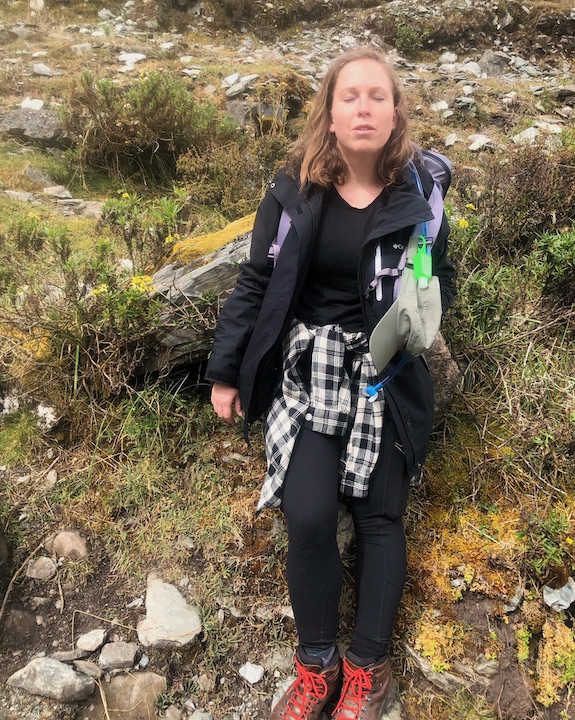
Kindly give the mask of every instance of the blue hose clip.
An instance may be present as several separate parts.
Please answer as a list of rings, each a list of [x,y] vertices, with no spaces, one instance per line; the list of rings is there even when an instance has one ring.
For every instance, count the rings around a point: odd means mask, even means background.
[[[363,389],[363,394],[368,397],[368,402],[374,402],[377,398],[379,391],[387,385],[397,374],[407,362],[411,360],[411,354],[404,352],[400,360],[394,368],[380,381],[374,385],[369,385]]]

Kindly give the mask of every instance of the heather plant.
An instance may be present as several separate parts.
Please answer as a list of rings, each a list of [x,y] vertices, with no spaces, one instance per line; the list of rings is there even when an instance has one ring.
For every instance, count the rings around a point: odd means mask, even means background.
[[[179,156],[189,148],[194,148],[200,153],[214,142],[225,143],[235,136],[236,131],[233,121],[209,101],[198,101],[184,79],[174,74],[154,71],[123,87],[106,78],[98,80],[89,72],[84,72],[74,84],[64,111],[65,128],[77,147],[72,155],[82,171],[88,168],[109,172],[118,179],[136,181],[144,185],[171,184]]]
[[[473,183],[462,173],[462,182],[456,177],[455,183],[463,198],[476,206],[481,219],[480,241],[476,247],[480,254],[491,256],[494,251],[506,257],[518,257],[531,250],[538,236],[544,233],[555,233],[572,224],[575,219],[575,145],[566,144],[552,152],[540,146],[526,147],[504,154],[484,154],[479,161],[479,176]]]
[[[118,191],[117,197],[109,200],[104,205],[100,228],[110,230],[115,237],[119,239],[126,250],[133,269],[138,272],[146,271],[155,266],[172,244],[178,241],[188,226],[191,205],[185,191],[174,186],[171,195],[157,198],[146,198],[137,192]]]

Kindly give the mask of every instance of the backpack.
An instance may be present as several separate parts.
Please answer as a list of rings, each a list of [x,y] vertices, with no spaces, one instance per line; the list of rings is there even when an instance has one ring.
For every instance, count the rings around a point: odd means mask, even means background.
[[[445,156],[437,151],[425,150],[420,150],[420,157],[425,167],[432,177],[435,185],[428,199],[434,217],[431,221],[417,225],[415,229],[415,236],[425,238],[429,253],[439,232],[443,216],[443,200],[451,184],[452,170],[451,161]],[[385,275],[395,277],[399,280],[407,259],[407,248],[402,256],[398,268],[381,268],[381,251],[378,244],[376,248],[376,256],[375,260],[376,270],[374,278],[368,287],[366,293],[376,288],[376,298],[381,292],[381,285],[380,278]],[[288,212],[284,209],[281,214],[276,236],[272,242],[268,251],[268,261],[271,267],[275,267],[282,246],[291,226],[291,219]],[[410,162],[409,167],[421,194],[423,195],[423,189],[417,168],[414,163]],[[399,291],[399,284],[397,280],[394,289],[394,299]]]

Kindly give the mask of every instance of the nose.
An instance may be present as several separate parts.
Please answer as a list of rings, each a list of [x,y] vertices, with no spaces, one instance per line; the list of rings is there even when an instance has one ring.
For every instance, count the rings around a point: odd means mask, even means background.
[[[359,115],[363,115],[369,112],[369,99],[365,96],[361,95],[358,99],[357,111]]]

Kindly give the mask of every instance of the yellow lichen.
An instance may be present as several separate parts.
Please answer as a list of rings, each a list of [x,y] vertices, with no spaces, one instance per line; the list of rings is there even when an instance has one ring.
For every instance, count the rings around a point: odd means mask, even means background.
[[[569,628],[558,618],[549,618],[544,625],[537,663],[537,679],[535,685],[537,693],[536,700],[546,707],[548,707],[559,700],[559,692],[564,688],[568,688],[572,693],[575,689],[575,639],[573,631]]]
[[[499,511],[495,508],[485,511],[470,505],[457,517],[453,517],[453,511],[440,507],[431,509],[427,521],[420,523],[420,537],[426,541],[411,543],[409,559],[410,567],[422,569],[420,581],[430,596],[437,598],[438,594],[446,600],[458,600],[467,589],[493,597],[507,594],[516,582],[516,574],[513,569],[513,560],[521,554],[522,546],[517,537],[520,515],[518,508]]]
[[[430,661],[432,668],[435,672],[443,672],[450,669],[453,661],[463,656],[464,652],[464,642],[466,635],[465,628],[461,625],[449,621],[436,611],[431,609],[424,612],[416,626],[414,636],[414,648]]]
[[[236,238],[250,231],[253,227],[255,216],[255,212],[229,224],[221,230],[175,243],[167,262],[174,262],[186,264],[198,259],[224,246]]]

